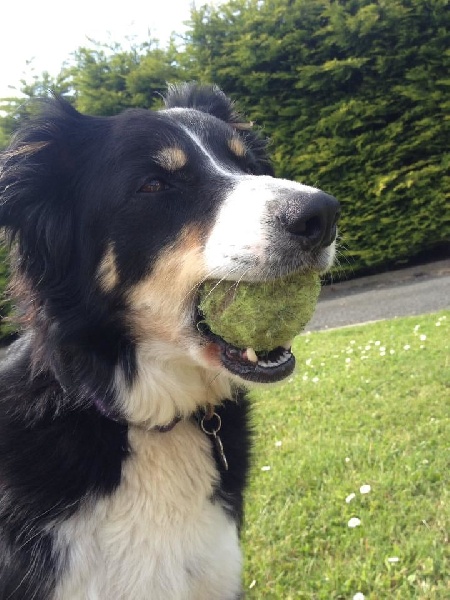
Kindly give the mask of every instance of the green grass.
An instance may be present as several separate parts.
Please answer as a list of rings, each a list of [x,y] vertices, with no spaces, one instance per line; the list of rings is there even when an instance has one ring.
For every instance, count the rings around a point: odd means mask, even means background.
[[[248,599],[352,599],[359,591],[367,599],[450,599],[449,539],[450,507],[449,479],[450,461],[450,311],[437,314],[405,318],[301,336],[296,342],[297,372],[286,384],[253,392],[255,436],[252,479],[246,498],[246,517],[243,533],[245,557],[245,586]],[[360,519],[361,525],[351,529],[347,523],[353,516]],[[360,494],[360,485],[371,485],[369,494]],[[356,495],[350,502],[345,500],[352,492]]]

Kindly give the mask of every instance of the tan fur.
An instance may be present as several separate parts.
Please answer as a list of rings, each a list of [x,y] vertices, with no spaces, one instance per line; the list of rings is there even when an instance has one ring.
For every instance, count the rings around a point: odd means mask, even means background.
[[[143,424],[148,428],[169,423],[177,416],[189,416],[200,407],[216,403],[231,395],[230,376],[223,372],[217,355],[211,352],[207,342],[199,343],[199,337],[193,328],[193,319],[197,286],[206,276],[200,232],[195,228],[183,230],[177,242],[164,249],[149,276],[129,291],[128,298],[129,325],[137,344],[136,357],[138,374],[131,388],[125,380],[122,369],[118,368],[116,372],[116,388],[122,401],[122,407],[129,422]]]
[[[97,279],[99,282],[101,288],[106,292],[112,291],[117,284],[119,280],[118,272],[116,262],[116,257],[113,244],[110,243],[106,252],[98,267],[97,274]]]
[[[234,137],[229,140],[228,141],[228,145],[230,149],[236,156],[240,157],[244,157],[247,151],[245,146],[241,139],[237,137]]]
[[[160,166],[168,171],[173,172],[182,168],[187,164],[188,158],[186,153],[181,148],[177,147],[168,147],[159,151],[155,157],[155,159],[160,165]]]
[[[131,330],[139,342],[156,337],[172,343],[180,337],[180,330],[184,329],[185,323],[180,322],[180,315],[184,314],[190,305],[198,284],[202,281],[206,274],[200,232],[195,229],[184,229],[175,243],[165,248],[161,253],[148,277],[140,282],[130,290],[128,297]]]

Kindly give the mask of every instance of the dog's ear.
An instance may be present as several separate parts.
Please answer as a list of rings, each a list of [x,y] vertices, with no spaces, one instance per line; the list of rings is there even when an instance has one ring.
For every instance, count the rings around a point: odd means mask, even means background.
[[[207,86],[194,83],[184,83],[180,84],[169,85],[167,94],[164,99],[166,108],[173,108],[177,107],[188,108],[193,108],[202,112],[208,113],[228,123],[234,128],[238,130],[248,130],[252,128],[253,123],[245,120],[238,112],[232,100],[217,86],[213,85]]]
[[[22,125],[13,137],[9,146],[0,156],[0,225],[17,232],[32,215],[36,216],[38,208],[54,202],[61,203],[63,199],[60,193],[65,183],[71,167],[68,131],[76,131],[77,121],[81,116],[71,105],[59,98],[35,101],[38,116],[32,117]]]
[[[11,241],[16,240],[20,269],[35,282],[40,282],[49,276],[59,277],[54,271],[63,272],[72,249],[71,244],[73,233],[70,202],[75,170],[73,145],[79,144],[81,115],[68,103],[57,98],[40,101],[39,114],[25,123],[14,136],[10,145],[0,156],[0,226],[5,228]]]

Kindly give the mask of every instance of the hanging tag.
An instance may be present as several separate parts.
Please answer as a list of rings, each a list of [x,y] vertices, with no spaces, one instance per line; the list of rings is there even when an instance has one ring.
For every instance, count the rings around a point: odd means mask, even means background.
[[[200,423],[201,428],[206,435],[213,437],[215,446],[221,463],[224,469],[224,470],[228,470],[228,462],[226,458],[221,438],[217,435],[221,428],[221,419],[219,415],[215,412],[210,416],[205,415],[202,419]],[[215,417],[217,421],[214,428],[214,423],[210,423]],[[207,427],[208,424],[210,427],[210,431]]]
[[[215,433],[214,438],[216,448],[218,452],[221,463],[225,470],[228,470],[228,462],[225,455],[222,442],[220,437],[216,434]]]

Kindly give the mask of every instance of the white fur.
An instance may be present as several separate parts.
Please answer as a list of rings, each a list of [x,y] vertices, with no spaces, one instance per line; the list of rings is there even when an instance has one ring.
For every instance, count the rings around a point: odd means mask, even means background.
[[[124,463],[121,485],[113,495],[86,503],[85,508],[59,527],[55,542],[56,551],[62,553],[61,566],[68,563],[52,600],[230,600],[238,595],[240,588],[241,560],[236,524],[226,513],[220,503],[211,501],[214,484],[218,476],[211,453],[209,440],[194,423],[181,422],[170,433],[149,432],[136,428],[130,430],[131,457]]]
[[[196,340],[192,345],[158,340],[140,344],[137,350],[137,368],[138,376],[131,387],[125,382],[122,371],[119,367],[116,372],[116,386],[118,397],[122,399],[122,408],[129,423],[144,424],[149,428],[168,424],[177,416],[186,417],[209,404],[216,405],[226,398],[232,397],[229,373],[219,364],[214,368],[202,355],[202,348]],[[187,342],[191,336],[186,332]]]
[[[274,240],[270,238],[274,219],[268,212],[269,207],[279,201],[283,193],[291,191],[311,195],[319,193],[317,189],[287,180],[273,178],[269,176],[242,176],[235,184],[221,207],[206,244],[204,256],[207,268],[214,273],[216,278],[224,277],[228,279],[238,280],[243,277],[247,280],[257,280],[261,278],[261,265],[269,255]]]

